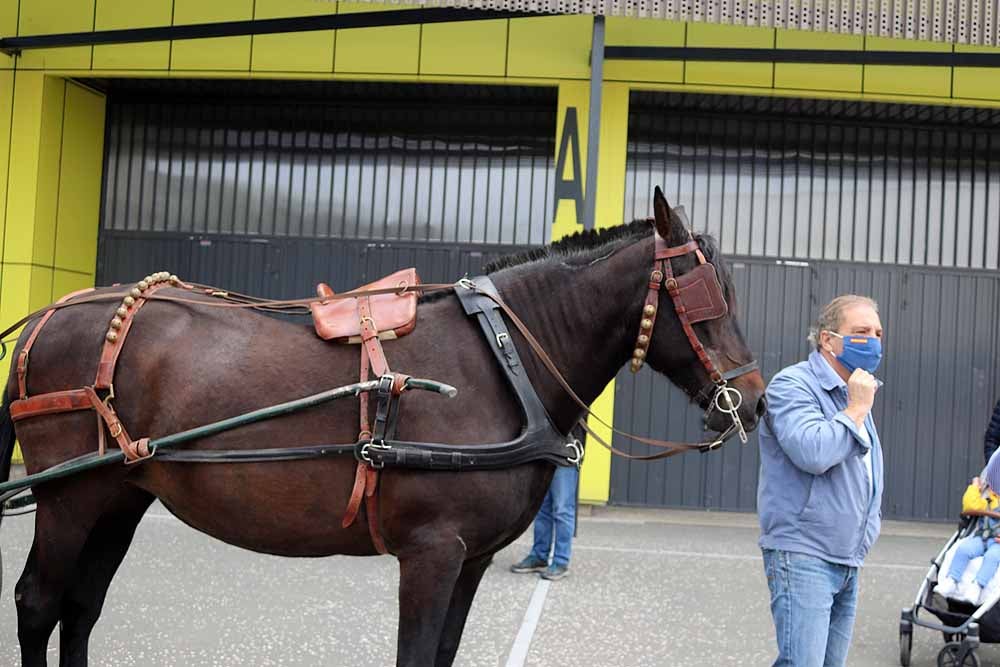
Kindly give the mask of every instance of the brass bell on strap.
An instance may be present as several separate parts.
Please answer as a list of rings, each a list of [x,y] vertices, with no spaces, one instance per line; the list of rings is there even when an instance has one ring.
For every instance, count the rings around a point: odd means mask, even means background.
[[[116,316],[120,318],[122,318],[126,317],[128,313],[128,309],[124,306],[120,306],[116,311]]]
[[[112,330],[109,330],[106,335],[106,340],[110,343],[115,343],[118,338],[118,333]]]
[[[130,295],[125,297],[124,296],[123,303],[126,308],[130,308],[135,302],[135,300],[133,296]]]
[[[644,330],[650,330],[653,325],[652,319],[645,318],[641,320],[640,327]]]
[[[656,310],[655,306],[651,304],[646,304],[643,310],[643,314],[647,317],[651,317],[655,314]]]
[[[133,287],[130,292],[130,296],[134,299],[140,298],[142,294],[141,290],[137,287]]]
[[[111,329],[116,330],[120,329],[122,327],[123,321],[122,319],[116,316],[111,320],[110,325]]]

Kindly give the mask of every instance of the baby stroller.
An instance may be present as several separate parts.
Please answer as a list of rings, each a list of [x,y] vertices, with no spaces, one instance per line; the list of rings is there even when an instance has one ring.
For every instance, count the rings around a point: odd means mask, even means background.
[[[933,592],[940,574],[946,570],[957,542],[973,532],[978,518],[982,516],[1000,518],[1000,512],[964,512],[959,527],[933,561],[920,587],[912,607],[902,610],[899,630],[900,648],[900,662],[903,667],[909,667],[914,625],[941,632],[946,643],[937,656],[938,667],[979,667],[980,663],[975,651],[981,643],[1000,643],[1000,607],[996,606],[1000,598],[1000,571],[983,591],[982,604],[977,606],[961,601],[945,598]],[[982,559],[974,559],[970,564],[963,579],[974,576]],[[936,616],[939,622],[929,619],[926,614],[920,619],[921,610]]]

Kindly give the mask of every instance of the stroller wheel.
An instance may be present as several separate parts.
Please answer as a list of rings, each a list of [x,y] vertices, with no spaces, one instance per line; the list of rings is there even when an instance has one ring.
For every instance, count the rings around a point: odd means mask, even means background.
[[[900,665],[903,667],[909,667],[911,658],[912,640],[912,627],[901,627],[899,632],[900,652]]]
[[[973,650],[964,648],[962,643],[958,642],[952,642],[945,645],[938,654],[937,661],[938,667],[979,667],[980,663],[976,655]],[[960,658],[964,651],[964,657]]]

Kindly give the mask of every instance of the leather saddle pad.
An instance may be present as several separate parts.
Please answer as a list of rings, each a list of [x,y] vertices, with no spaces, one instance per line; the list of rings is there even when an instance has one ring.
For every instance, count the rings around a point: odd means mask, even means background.
[[[310,305],[316,331],[321,338],[337,342],[354,344],[362,342],[358,297],[315,303]],[[370,301],[372,315],[380,340],[389,340],[404,336],[415,329],[418,292],[409,292],[402,294],[391,293],[367,297]],[[421,283],[414,267],[393,273],[379,280],[363,286],[359,290],[403,288]],[[333,291],[326,283],[318,283],[316,295],[323,297],[335,295]]]

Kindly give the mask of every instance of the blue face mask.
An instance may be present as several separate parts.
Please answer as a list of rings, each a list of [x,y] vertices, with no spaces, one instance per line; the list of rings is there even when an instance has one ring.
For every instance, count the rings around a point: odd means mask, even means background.
[[[837,360],[852,372],[858,368],[873,374],[879,366],[882,356],[882,347],[880,339],[872,336],[854,335],[845,336],[836,332],[827,332],[843,340],[843,350],[841,354],[836,356]]]

